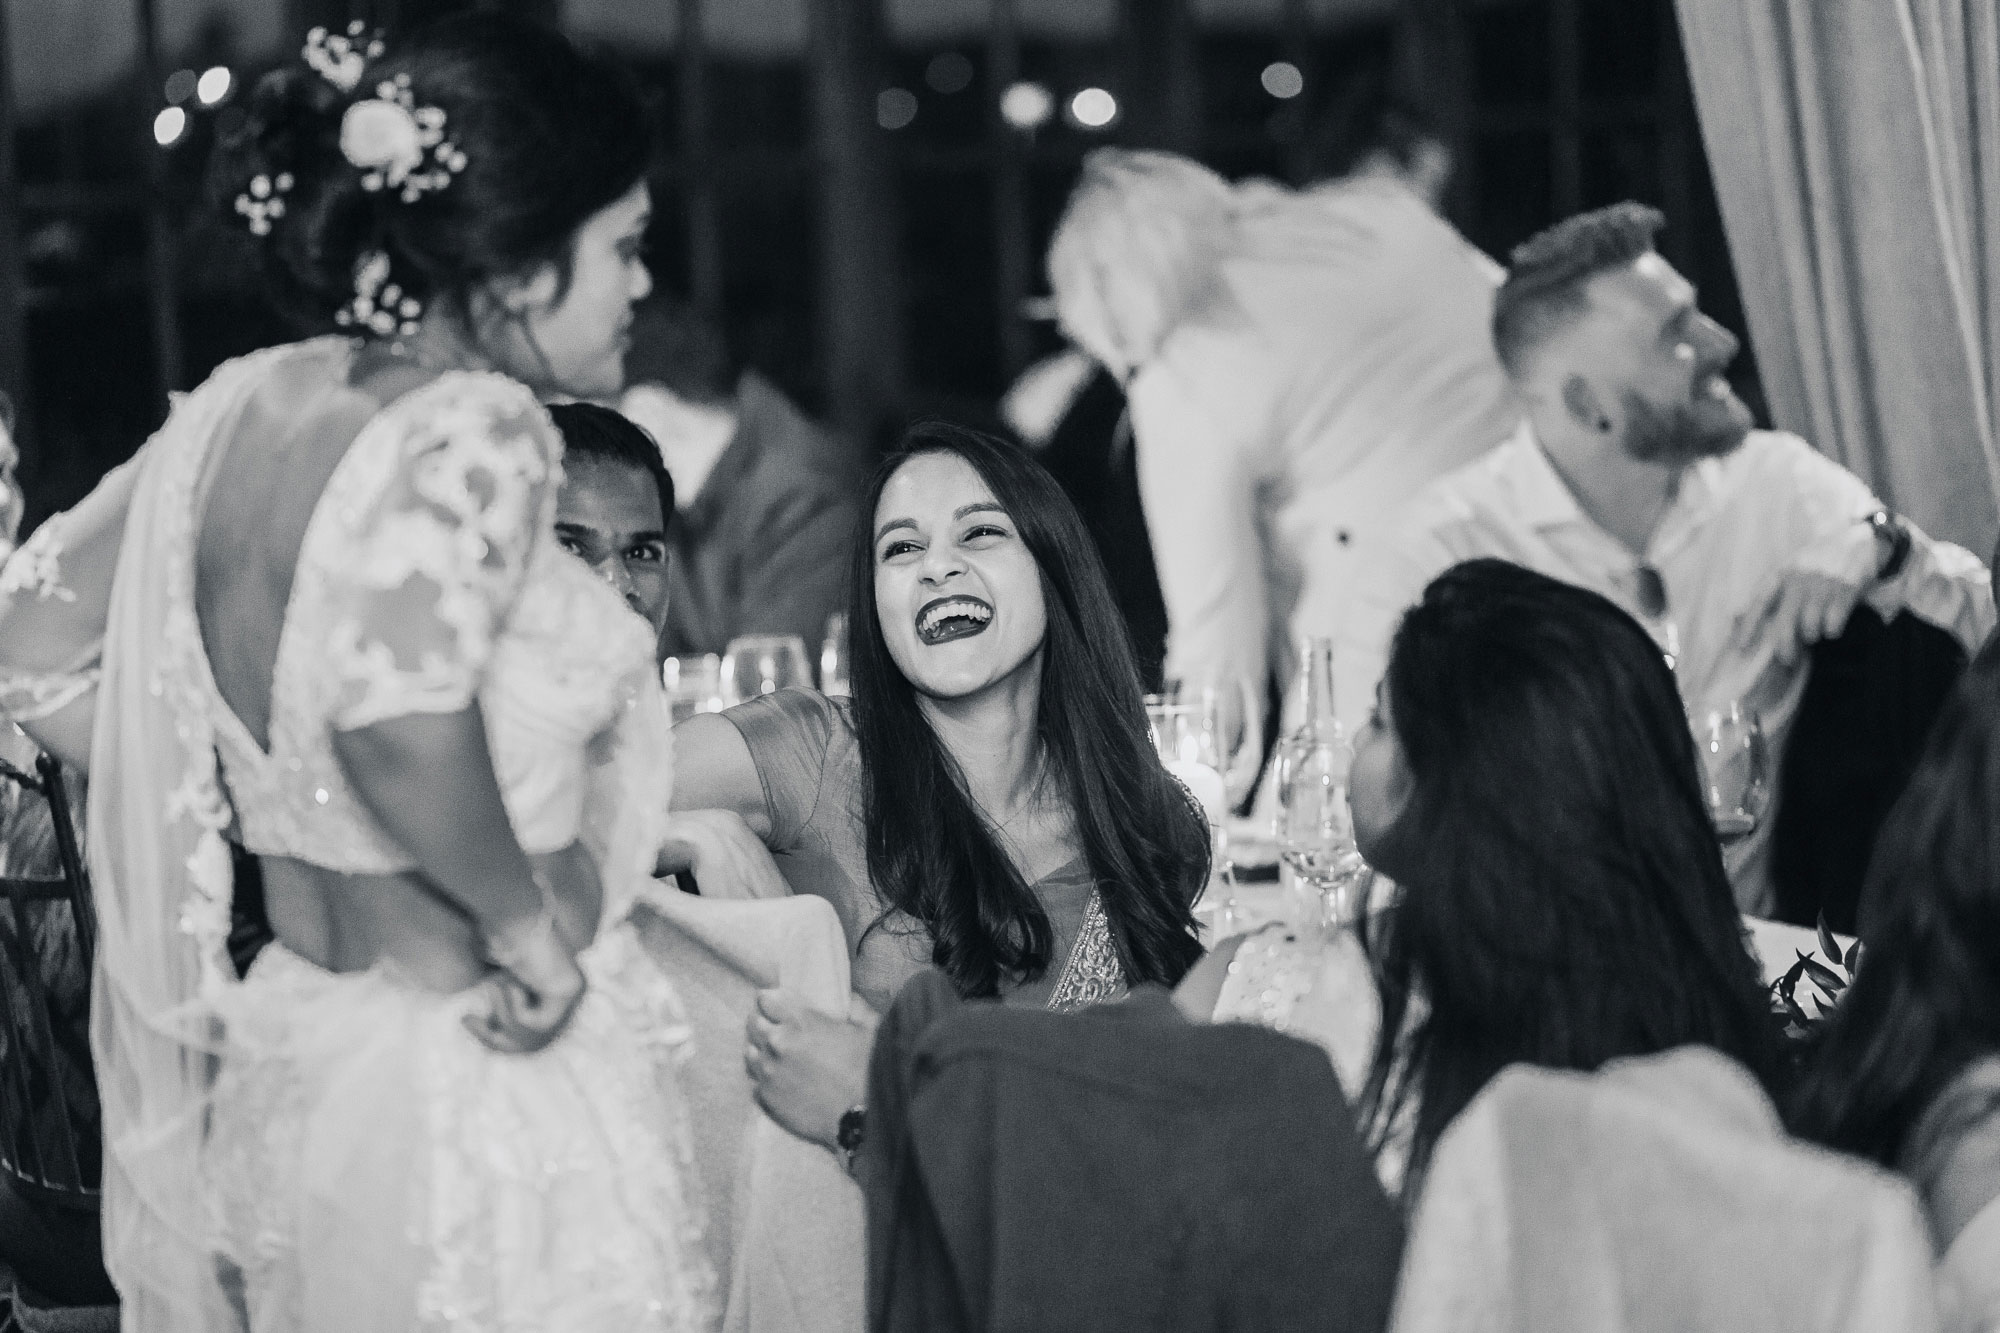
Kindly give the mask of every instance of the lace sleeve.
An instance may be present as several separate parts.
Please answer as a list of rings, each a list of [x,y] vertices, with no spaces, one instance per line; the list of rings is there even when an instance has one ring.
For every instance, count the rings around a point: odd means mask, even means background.
[[[559,442],[545,414],[524,390],[481,376],[440,381],[386,412],[368,428],[381,436],[358,442],[363,472],[375,467],[388,474],[367,505],[336,507],[336,537],[315,554],[329,587],[329,666],[337,686],[331,722],[337,730],[351,730],[410,713],[453,713],[471,704],[537,543],[553,539],[551,506],[559,477]]]
[[[0,716],[22,725],[41,721],[86,695],[96,684],[106,615],[133,484],[148,450],[107,474],[89,496],[71,510],[50,517],[0,565]]]

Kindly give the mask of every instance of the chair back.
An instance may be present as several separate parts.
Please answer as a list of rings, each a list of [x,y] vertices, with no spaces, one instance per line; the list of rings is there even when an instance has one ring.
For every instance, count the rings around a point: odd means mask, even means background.
[[[0,1044],[0,1171],[26,1197],[89,1211],[98,1207],[102,1165],[99,1107],[88,1042],[89,981],[94,947],[94,922],[89,884],[61,768],[53,756],[39,755],[32,774],[0,757],[0,794],[9,797],[0,820],[0,842],[8,851],[0,871]],[[55,864],[23,865],[16,860],[23,846],[39,838],[44,809]]]
[[[1856,610],[1841,636],[1814,646],[1807,688],[1790,731],[1780,770],[1772,844],[1776,920],[1811,927],[1822,917],[1836,933],[1856,934],[1859,896],[1880,827],[1910,778],[1932,724],[1967,660],[1954,636],[1904,612],[1885,624],[1869,607]]]

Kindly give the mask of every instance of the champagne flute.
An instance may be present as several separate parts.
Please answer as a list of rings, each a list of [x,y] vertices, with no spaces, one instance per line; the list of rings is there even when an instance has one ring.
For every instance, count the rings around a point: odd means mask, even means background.
[[[812,687],[812,678],[804,643],[798,635],[745,635],[730,641],[720,664],[724,697],[733,704],[795,686]]]
[[[1770,797],[1768,750],[1757,713],[1736,699],[1699,712],[1695,719],[1695,735],[1702,764],[1705,800],[1724,848],[1740,843],[1757,829],[1768,806]]]

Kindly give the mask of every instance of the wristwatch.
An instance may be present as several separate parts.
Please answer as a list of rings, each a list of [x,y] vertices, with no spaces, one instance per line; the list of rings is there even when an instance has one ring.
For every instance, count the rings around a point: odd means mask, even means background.
[[[851,1172],[855,1155],[864,1143],[866,1131],[866,1107],[858,1104],[843,1112],[837,1124],[836,1143],[844,1156],[847,1169]]]
[[[1906,563],[1911,550],[1912,540],[1908,525],[1899,517],[1884,509],[1878,509],[1869,515],[1866,521],[1882,552],[1875,579],[1877,583],[1887,582],[1899,574]]]

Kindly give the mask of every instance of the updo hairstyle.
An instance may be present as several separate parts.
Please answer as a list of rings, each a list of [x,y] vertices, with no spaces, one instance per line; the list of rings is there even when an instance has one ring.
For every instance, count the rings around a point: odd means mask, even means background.
[[[484,282],[554,261],[567,288],[573,234],[590,217],[628,192],[646,173],[652,150],[643,105],[627,72],[609,60],[586,54],[551,29],[494,14],[472,13],[441,20],[389,45],[349,93],[300,60],[264,76],[249,97],[242,126],[218,144],[207,176],[210,201],[229,227],[244,226],[234,201],[258,178],[291,177],[283,205],[256,246],[269,296],[283,312],[311,331],[327,330],[356,294],[356,266],[364,255],[380,250],[390,261],[388,280],[431,310],[443,306],[464,319],[470,294]],[[465,158],[446,186],[407,201],[394,189],[368,190],[340,147],[343,115],[351,104],[377,96],[377,86],[406,73],[416,106],[439,108],[446,117],[445,134]]]

